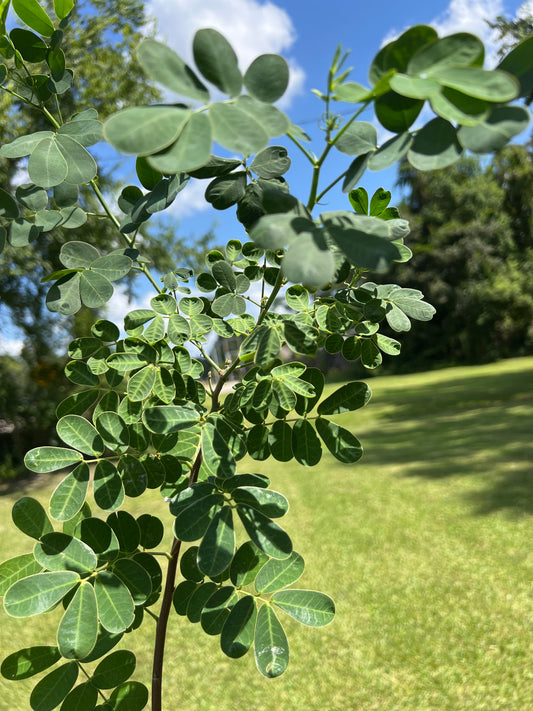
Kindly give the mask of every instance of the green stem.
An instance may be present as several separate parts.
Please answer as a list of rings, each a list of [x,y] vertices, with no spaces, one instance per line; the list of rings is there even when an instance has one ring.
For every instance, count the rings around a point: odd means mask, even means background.
[[[290,133],[286,133],[287,137],[294,143],[307,158],[310,162],[314,165],[316,161],[316,157],[315,157]]]
[[[133,241],[128,238],[124,233],[120,231],[120,222],[112,212],[109,207],[104,197],[97,184],[96,179],[92,179],[89,184],[105,212],[108,217],[112,222],[121,236],[124,240],[129,248],[133,248]],[[163,289],[158,284],[144,263],[138,268],[147,278],[158,293],[159,294],[163,293]]]

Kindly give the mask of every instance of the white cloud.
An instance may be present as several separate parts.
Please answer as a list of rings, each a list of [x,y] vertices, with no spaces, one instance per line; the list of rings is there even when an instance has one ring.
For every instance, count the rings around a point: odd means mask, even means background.
[[[212,28],[218,30],[230,41],[236,52],[243,72],[256,56],[266,53],[286,53],[295,42],[296,34],[292,21],[286,11],[269,1],[263,3],[258,0],[203,0],[199,3],[188,0],[150,0],[147,4],[147,16],[157,20],[156,26],[159,38],[170,46],[187,62],[192,64],[192,40],[195,32],[202,28]],[[301,94],[305,76],[303,69],[293,60],[289,59],[291,78],[289,88],[280,105],[286,108],[294,96]]]
[[[516,14],[516,19],[525,19],[528,17],[533,16],[533,0],[528,0],[522,3],[518,10]]]
[[[19,339],[4,339],[0,344],[0,355],[19,356],[22,350],[23,344],[23,340]]]

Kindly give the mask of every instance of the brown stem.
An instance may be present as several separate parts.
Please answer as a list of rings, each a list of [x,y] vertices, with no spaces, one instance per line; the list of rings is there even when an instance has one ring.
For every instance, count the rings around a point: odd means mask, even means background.
[[[152,711],[162,711],[162,689],[163,667],[166,635],[174,591],[177,568],[181,547],[181,540],[175,538],[172,547],[167,572],[161,607],[156,627],[152,676]],[[200,450],[197,456],[190,473],[189,480],[189,486],[196,482],[202,461],[202,454]]]

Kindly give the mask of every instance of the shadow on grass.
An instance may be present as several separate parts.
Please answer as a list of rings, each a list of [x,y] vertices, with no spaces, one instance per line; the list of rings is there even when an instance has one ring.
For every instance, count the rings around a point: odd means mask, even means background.
[[[505,509],[516,514],[533,514],[533,369],[515,373],[474,374],[470,377],[452,378],[431,384],[395,389],[384,386],[380,396],[387,405],[377,415],[378,427],[360,435],[366,452],[364,462],[375,465],[400,465],[405,476],[437,478],[477,475],[482,483],[479,489],[466,495],[479,515]]]

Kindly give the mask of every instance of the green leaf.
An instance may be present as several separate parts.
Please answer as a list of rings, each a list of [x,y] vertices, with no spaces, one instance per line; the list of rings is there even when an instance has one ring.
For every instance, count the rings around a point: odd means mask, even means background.
[[[287,116],[273,105],[264,103],[256,100],[250,96],[242,95],[236,99],[236,106],[242,111],[255,119],[262,127],[270,139],[284,134],[289,131],[290,126],[290,122]]]
[[[210,598],[217,591],[217,585],[213,582],[208,581],[199,585],[193,592],[188,602],[186,612],[188,618],[191,623],[196,623],[200,621],[203,609]]]
[[[55,204],[59,208],[70,207],[76,204],[78,200],[79,194],[78,186],[64,182],[54,187],[53,194]]]
[[[265,54],[257,57],[248,68],[244,76],[244,84],[249,94],[256,99],[268,103],[273,103],[279,99],[285,92],[287,88],[289,80],[289,68],[287,63],[283,57],[273,54]]]
[[[184,580],[176,586],[173,596],[173,605],[177,613],[178,614],[184,616],[186,613],[189,601],[192,595],[198,589],[198,583],[190,580]]]
[[[68,16],[74,6],[74,0],[54,0],[54,10],[57,17],[61,20]]]
[[[77,273],[70,273],[55,282],[46,296],[46,305],[49,311],[67,316],[77,313],[81,309],[80,288],[80,275]]]
[[[142,711],[148,702],[149,694],[147,687],[142,683],[134,681],[130,681],[122,684],[115,689],[112,693],[109,700],[111,707],[114,711]]]
[[[420,99],[424,100],[430,98],[433,94],[438,94],[440,90],[440,83],[434,79],[405,75],[407,74],[398,73],[390,78],[390,85],[393,90],[400,95],[415,99]]]
[[[454,127],[447,121],[441,118],[435,118],[423,127],[416,136],[411,147],[408,152],[407,157],[412,166],[419,170],[432,170],[445,167],[452,164],[458,160],[462,152],[462,148],[458,141]]]
[[[209,114],[213,127],[213,137],[219,144],[228,149],[244,156],[248,156],[261,150],[268,142],[269,135],[258,120],[235,105],[216,102],[211,105]]]
[[[110,281],[115,281],[127,275],[132,267],[132,261],[127,255],[112,254],[111,254],[98,258],[90,264],[90,269],[95,272],[105,277]]]
[[[35,224],[23,219],[16,219],[11,223],[9,231],[9,241],[12,246],[17,247],[24,247],[35,241],[41,230]]]
[[[483,64],[484,47],[482,42],[476,36],[466,33],[457,33],[443,38],[421,47],[408,63],[407,74],[420,74],[425,72],[432,78],[438,71],[458,67],[469,67]]]
[[[283,674],[289,664],[289,648],[288,641],[282,626],[270,604],[266,603],[259,610],[257,617],[254,638],[254,651],[257,668],[263,675],[269,678],[274,678]]]
[[[135,107],[122,110],[108,118],[104,125],[104,138],[114,147],[123,153],[146,156],[165,149],[175,141],[191,115],[189,110],[168,106],[153,106],[149,107]]]
[[[378,171],[383,170],[401,161],[407,153],[411,145],[413,139],[410,133],[400,133],[380,146],[372,155],[369,159],[368,166],[371,171]]]
[[[415,121],[420,113],[425,101],[405,97],[393,91],[389,91],[375,99],[374,106],[376,115],[381,124],[387,129],[395,133],[403,133],[409,129]]]
[[[278,461],[285,462],[293,458],[292,439],[292,430],[290,424],[282,420],[277,420],[272,426],[268,435],[268,442],[271,455]]]
[[[232,497],[238,505],[244,504],[253,508],[259,511],[269,518],[275,518],[284,516],[287,512],[289,507],[287,499],[281,494],[273,490],[251,486],[240,486],[232,491]]]
[[[27,453],[24,460],[25,466],[31,471],[41,473],[45,473],[59,470],[78,462],[80,462],[83,458],[80,452],[69,449],[57,447],[48,447],[38,447],[31,450]]]
[[[213,29],[203,29],[196,32],[193,41],[193,52],[195,63],[204,77],[223,92],[231,96],[236,96],[240,93],[242,85],[242,77],[238,67],[237,56],[228,41],[217,31]]]
[[[232,658],[238,658],[243,656],[249,649],[253,641],[257,610],[254,598],[250,595],[246,595],[239,600],[232,609],[222,629],[220,642],[223,653]]]
[[[115,412],[107,411],[98,414],[95,422],[96,428],[101,436],[106,446],[113,450],[121,453],[127,449],[129,445],[129,431],[123,418]]]
[[[520,81],[520,96],[525,97],[533,90],[533,63],[531,59],[533,46],[533,37],[530,36],[518,44],[512,50],[501,62],[497,69],[505,71],[515,76]]]
[[[289,280],[303,285],[313,289],[323,287],[332,280],[335,270],[334,258],[319,230],[314,228],[309,232],[301,232],[297,240],[290,244],[282,263],[283,272]]]
[[[137,520],[140,531],[140,545],[146,549],[156,548],[162,540],[164,532],[163,524],[159,518],[146,513],[141,515]]]
[[[51,532],[42,536],[40,542],[36,543],[34,549],[34,556],[41,566],[51,571],[71,570],[80,574],[91,572],[97,565],[97,559],[93,550],[81,540],[60,532]]]
[[[60,151],[67,163],[68,169],[65,182],[76,185],[89,183],[96,175],[97,171],[97,165],[94,159],[88,151],[75,139],[65,133],[58,133],[56,141]]]
[[[199,417],[197,412],[193,408],[185,406],[167,406],[165,405],[146,408],[143,413],[142,419],[145,426],[152,432],[159,434],[167,434],[185,429],[188,429],[198,422]]]
[[[364,339],[361,344],[361,355],[360,353],[361,363],[367,368],[372,370],[382,364],[382,355],[378,348],[372,340],[368,339]]]
[[[247,541],[239,547],[232,561],[230,569],[230,578],[234,585],[238,587],[243,587],[252,583],[255,579],[259,571],[268,559],[268,556],[259,549],[256,546],[252,541]]]
[[[12,584],[21,579],[37,573],[41,571],[41,566],[35,560],[32,554],[24,554],[7,560],[0,564],[0,597],[4,596],[7,591]]]
[[[57,521],[65,521],[71,519],[79,512],[83,505],[87,492],[90,475],[89,468],[85,463],[81,463],[59,483],[53,492],[50,501],[50,512],[53,518]]]
[[[12,0],[11,4],[14,11],[22,21],[32,29],[44,36],[51,37],[55,30],[55,27],[45,11],[36,0]]]
[[[45,138],[40,141],[32,152],[28,162],[28,173],[31,180],[34,184],[44,188],[49,188],[60,184],[65,181],[68,173],[68,164],[59,147],[55,138]]]
[[[320,461],[322,454],[322,447],[314,429],[310,422],[306,419],[299,419],[294,423],[292,433],[292,447],[294,456],[299,463],[305,466],[314,466]]]
[[[199,546],[197,560],[199,569],[211,578],[223,572],[230,564],[235,551],[235,535],[233,525],[233,519],[231,507],[224,506],[213,517]]]
[[[19,28],[14,28],[9,34],[11,40],[16,49],[20,52],[22,58],[31,63],[39,63],[45,61],[48,53],[48,47],[42,39],[33,33],[27,30]]]
[[[37,615],[54,607],[80,580],[79,575],[72,571],[56,571],[35,574],[17,581],[9,588],[4,599],[4,606],[7,613],[13,617],[28,617]]]
[[[211,124],[206,114],[193,114],[182,129],[176,142],[162,152],[149,156],[148,161],[151,166],[165,173],[185,173],[200,168],[208,162],[212,143],[212,129]]]
[[[309,326],[305,323],[294,320],[286,320],[284,324],[284,337],[288,345],[294,353],[312,356],[316,354],[317,348],[318,330],[312,326]]]
[[[496,70],[489,71],[478,68],[470,68],[450,67],[437,70],[430,74],[442,85],[463,93],[470,97],[493,102],[506,102],[516,98],[519,92],[519,85],[517,80],[507,73]]]
[[[371,395],[370,389],[366,383],[362,382],[349,382],[338,389],[318,405],[318,415],[330,415],[353,411],[362,407],[367,403]]]
[[[184,541],[194,541],[203,537],[215,513],[215,509],[222,504],[223,500],[222,496],[218,494],[208,494],[194,499],[193,498],[192,503],[180,510],[176,517],[174,525],[174,532],[176,537]]]
[[[85,268],[90,267],[93,262],[100,257],[98,250],[93,246],[87,242],[75,241],[69,241],[62,246],[60,253],[60,259],[64,266],[70,269]]]
[[[29,497],[22,497],[14,503],[12,510],[12,519],[17,528],[27,535],[38,540],[45,534],[54,531],[43,506],[36,499]]]
[[[397,247],[391,241],[394,237],[394,230],[397,224],[408,229],[408,222],[398,220],[394,226],[388,221],[379,220],[373,217],[348,213],[340,215],[336,213],[325,213],[321,217],[330,236],[339,248],[356,267],[378,271],[383,270],[389,263],[400,256]]]
[[[125,511],[118,511],[107,516],[107,523],[113,530],[116,535],[119,542],[121,551],[130,553],[136,550],[140,542],[140,530],[136,520],[132,515]]]
[[[246,531],[252,542],[261,550],[272,558],[281,559],[287,558],[292,553],[292,543],[287,533],[281,527],[259,511],[245,504],[238,504],[237,511]]]
[[[137,55],[139,62],[149,77],[179,95],[194,99],[205,103],[209,103],[209,92],[193,72],[174,51],[165,45],[149,38],[142,41],[137,49]]]
[[[113,288],[110,281],[107,278],[96,272],[87,270],[81,273],[80,278],[80,296],[84,305],[90,308],[99,308],[109,301],[113,294]]]
[[[0,155],[6,158],[20,158],[31,154],[43,139],[51,139],[55,135],[50,131],[37,131],[37,132],[24,136],[19,137],[9,143],[7,143],[0,147]]]
[[[124,682],[132,675],[135,670],[136,664],[136,658],[132,651],[126,650],[119,650],[112,653],[102,660],[95,669],[92,675],[91,682],[99,689],[109,689],[114,688]]]
[[[61,226],[65,229],[75,229],[86,223],[87,219],[87,213],[81,208],[74,206],[61,208],[60,212],[62,217],[62,221]]]
[[[472,97],[450,88],[444,87],[441,92],[432,96],[430,100],[432,109],[441,117],[451,122],[456,122],[462,125],[476,125],[486,117],[488,113],[488,103]]]
[[[140,370],[130,377],[127,388],[127,395],[130,401],[135,402],[144,400],[151,395],[155,380],[155,370],[154,366],[150,364]]]
[[[65,698],[61,706],[61,711],[93,711],[96,707],[98,699],[98,691],[89,680],[72,689]]]
[[[89,367],[86,363],[78,361],[70,361],[65,367],[65,374],[67,378],[76,384],[94,386],[99,384],[99,379],[97,375],[93,374]]]
[[[289,170],[291,163],[291,159],[289,158],[287,148],[280,146],[268,146],[259,152],[255,157],[250,166],[250,169],[261,178],[268,179],[281,176]]]
[[[105,629],[110,632],[122,632],[128,628],[133,622],[134,618],[134,604],[130,593],[127,588],[117,576],[110,572],[106,571],[100,571],[95,579],[94,588],[98,609],[98,615],[100,622]]]
[[[11,680],[19,680],[29,678],[55,664],[61,658],[61,654],[56,646],[35,646],[20,650],[10,655],[3,660],[1,667],[1,673],[4,678]]]
[[[272,597],[271,602],[295,619],[303,624],[315,627],[327,625],[333,620],[335,613],[335,607],[332,599],[322,593],[306,590],[284,590],[275,593]]]
[[[317,431],[331,453],[335,458],[344,463],[353,463],[359,460],[363,453],[362,447],[358,439],[347,430],[333,422],[319,417],[315,422]]]
[[[389,204],[391,199],[391,195],[390,191],[387,191],[382,188],[378,188],[372,197],[370,204],[370,208],[369,213],[372,216],[380,216]]]
[[[382,47],[372,62],[369,72],[369,78],[373,86],[390,75],[390,70],[405,72],[410,59],[419,49],[430,45],[435,42],[438,38],[437,32],[431,27],[424,25],[418,25],[410,28],[395,40]]]
[[[107,360],[108,365],[115,370],[122,373],[125,373],[129,371],[134,370],[146,365],[147,359],[134,352],[117,352],[110,355]],[[151,311],[151,318],[155,318],[155,313]]]
[[[205,193],[205,198],[216,210],[223,210],[235,204],[245,195],[245,191],[247,178],[245,171],[239,171],[228,175],[218,177],[211,181],[207,187]],[[226,262],[218,261],[213,266],[220,264]]]
[[[78,677],[78,666],[76,662],[70,661],[54,670],[38,682],[34,688],[30,696],[30,706],[33,711],[51,711],[56,708],[63,701],[74,685]]]
[[[530,121],[529,112],[525,107],[517,106],[494,107],[486,120],[474,126],[461,126],[457,134],[459,140],[463,147],[475,153],[481,154],[501,150],[513,137],[526,129]]]
[[[56,416],[60,418],[68,414],[77,414],[81,415],[85,412],[95,403],[98,398],[99,394],[98,390],[94,389],[90,389],[76,393],[66,398],[60,403],[56,409]],[[74,358],[79,357],[79,351],[71,353],[69,347],[69,355]],[[73,343],[72,341],[71,348]]]
[[[232,586],[223,586],[211,595],[202,609],[200,620],[202,628],[208,635],[216,635],[220,634],[229,615],[239,598],[235,590]]]
[[[93,493],[96,504],[102,509],[107,510],[114,511],[120,507],[124,500],[124,489],[122,480],[113,464],[105,459],[97,463],[94,474]]]
[[[348,195],[350,203],[356,213],[360,214],[367,215],[369,210],[369,204],[368,193],[364,187],[358,187],[357,189],[350,191],[349,195]]]
[[[235,459],[225,439],[217,428],[212,423],[208,422],[202,428],[202,435],[201,435],[203,459],[205,465],[210,472],[215,476],[221,478],[227,478],[234,475],[236,467]]]
[[[135,605],[141,605],[146,602],[152,591],[152,585],[150,577],[148,573],[143,566],[133,560],[126,558],[119,558],[113,565],[113,572],[126,586],[130,592]]]
[[[99,456],[103,454],[104,450],[104,444],[102,439],[94,427],[84,418],[77,414],[63,416],[57,423],[56,428],[58,435],[68,446],[78,450],[87,455]]]
[[[261,594],[271,593],[291,585],[299,579],[303,573],[305,565],[304,561],[301,555],[293,551],[289,557],[282,560],[270,559],[259,572],[255,580],[255,587],[257,592]]]
[[[337,139],[333,138],[335,147],[341,152],[348,155],[358,156],[374,150],[377,145],[377,131],[373,124],[362,121],[355,121],[348,125],[348,128],[342,131]]]
[[[71,600],[60,622],[57,635],[59,649],[62,656],[68,659],[82,659],[88,655],[96,644],[98,629],[96,599],[93,586],[89,583],[82,583]]]
[[[19,209],[14,199],[4,190],[0,188],[0,217],[8,219],[14,219],[18,217],[19,213]]]

